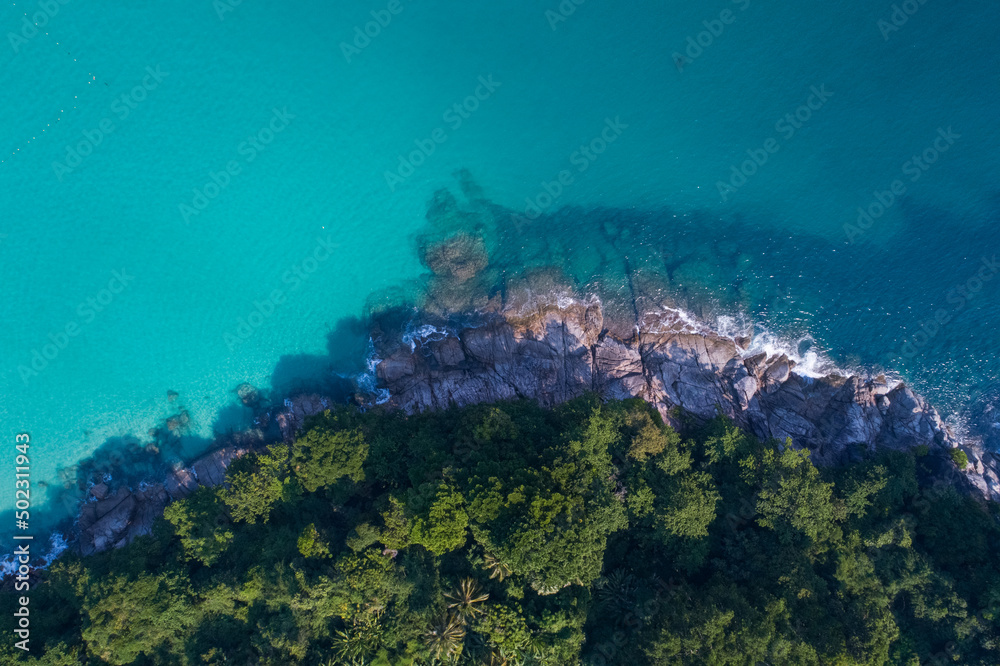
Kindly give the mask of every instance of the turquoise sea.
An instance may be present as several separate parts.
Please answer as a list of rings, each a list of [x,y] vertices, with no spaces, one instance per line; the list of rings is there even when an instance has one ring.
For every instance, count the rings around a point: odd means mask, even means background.
[[[191,457],[217,433],[250,425],[233,391],[242,381],[279,393],[364,367],[363,315],[370,295],[420,278],[416,240],[437,190],[457,187],[455,171],[466,168],[488,199],[528,219],[495,247],[495,261],[510,266],[555,264],[586,283],[624,280],[622,265],[652,252],[664,260],[679,298],[723,320],[751,321],[808,362],[895,370],[951,415],[996,396],[1000,266],[1000,115],[1000,5],[986,0],[811,3],[562,0],[467,3],[415,0],[278,3],[272,0],[203,0],[173,4],[17,0],[0,8],[0,137],[0,442],[9,446],[9,484],[0,476],[0,512],[12,509],[14,435],[30,432],[35,518],[51,524],[65,517],[75,498],[59,492],[80,460],[152,441],[151,431],[183,408],[191,419],[170,458]]]

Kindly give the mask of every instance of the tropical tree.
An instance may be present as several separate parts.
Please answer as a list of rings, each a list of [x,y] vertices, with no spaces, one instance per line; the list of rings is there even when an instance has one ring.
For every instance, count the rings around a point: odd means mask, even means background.
[[[414,518],[411,525],[410,536],[412,542],[423,546],[438,556],[462,547],[466,543],[469,519],[465,509],[464,497],[451,485],[445,482],[439,484],[428,484],[417,493],[419,503],[425,505]]]
[[[501,582],[506,578],[511,575],[512,570],[498,558],[488,552],[484,554],[484,566],[490,573],[490,579],[495,579]]]
[[[470,578],[465,578],[460,583],[458,588],[450,593],[446,593],[445,598],[449,601],[448,609],[456,615],[462,622],[466,623],[484,611],[478,606],[489,598],[489,594],[482,594],[476,581]]]
[[[220,491],[220,496],[234,520],[251,523],[262,522],[266,523],[274,505],[282,499],[288,485],[288,470],[289,448],[284,445],[271,445],[265,454],[252,453],[233,462],[226,474],[226,484]]]
[[[311,492],[333,484],[344,477],[359,482],[364,479],[363,466],[368,454],[369,447],[360,428],[353,425],[350,415],[343,410],[336,412],[328,410],[312,419],[307,430],[295,440],[292,449],[292,468],[305,489]]]
[[[224,506],[219,497],[217,489],[200,487],[187,498],[175,502],[166,507],[164,515],[167,521],[173,525],[174,532],[179,538],[187,558],[209,566],[216,562],[233,540],[234,534],[228,523]]]
[[[466,633],[464,624],[459,617],[451,613],[447,613],[438,618],[424,636],[424,641],[433,658],[443,662],[456,661],[461,654]]]
[[[105,662],[113,664],[130,664],[139,659],[140,655],[152,655],[163,645],[181,642],[186,630],[197,621],[199,614],[187,593],[185,582],[174,576],[143,574],[133,581],[120,575],[94,586],[87,595],[83,610],[86,620],[82,636],[92,654]]]

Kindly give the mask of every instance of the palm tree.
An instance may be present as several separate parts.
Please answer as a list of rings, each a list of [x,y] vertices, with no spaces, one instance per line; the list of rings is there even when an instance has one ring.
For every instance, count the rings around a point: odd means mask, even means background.
[[[597,593],[598,599],[610,607],[622,610],[628,609],[634,602],[637,589],[635,576],[619,568],[599,582]]]
[[[508,566],[503,563],[497,558],[489,553],[486,553],[484,557],[485,566],[491,573],[490,578],[492,579],[496,578],[500,583],[507,577],[511,575],[512,571]]]
[[[366,657],[376,652],[381,642],[381,629],[378,624],[385,610],[381,605],[369,604],[363,613],[358,614],[348,629],[336,631],[333,640],[333,651],[344,661],[351,660],[364,663]]]
[[[433,657],[437,660],[443,661],[454,660],[461,654],[466,633],[463,622],[453,614],[449,613],[440,618],[424,636],[425,641]]]
[[[515,661],[513,658],[506,655],[504,649],[491,651],[485,661],[481,662],[484,666],[520,666],[523,662],[523,660],[519,660]]]
[[[374,646],[371,637],[359,632],[352,632],[340,630],[335,633],[333,640],[333,650],[342,661],[351,660],[364,662],[364,657],[371,652]]]
[[[444,595],[449,602],[448,607],[464,624],[484,611],[477,605],[489,598],[489,594],[481,594],[476,581],[471,578],[465,578],[460,583],[459,587],[453,592]]]

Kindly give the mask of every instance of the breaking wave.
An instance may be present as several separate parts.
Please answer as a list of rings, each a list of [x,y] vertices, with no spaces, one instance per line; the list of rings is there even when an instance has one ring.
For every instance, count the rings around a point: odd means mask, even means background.
[[[62,533],[54,532],[49,536],[48,548],[45,553],[39,556],[32,556],[27,564],[29,568],[34,570],[47,568],[53,562],[68,548],[68,544]],[[14,553],[10,553],[0,558],[0,580],[17,574],[19,566],[23,565]],[[20,542],[24,544],[33,542]]]

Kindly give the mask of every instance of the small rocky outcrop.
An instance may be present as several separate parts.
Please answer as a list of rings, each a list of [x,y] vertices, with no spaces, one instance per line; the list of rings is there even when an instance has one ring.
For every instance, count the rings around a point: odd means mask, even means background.
[[[249,407],[255,407],[260,401],[261,397],[259,392],[255,387],[248,383],[241,383],[235,390],[236,393],[243,405]]]
[[[253,430],[230,436],[231,444],[200,457],[187,467],[174,470],[162,482],[142,484],[136,489],[121,487],[112,492],[107,483],[101,482],[90,487],[88,501],[82,505],[75,529],[78,546],[81,553],[87,555],[128,544],[137,537],[150,534],[154,523],[169,502],[186,497],[200,487],[213,487],[224,483],[226,471],[232,461],[265,444],[261,430]],[[286,400],[284,409],[274,416],[286,441],[291,441],[308,417],[331,407],[333,403],[329,398],[315,394],[303,394]]]
[[[227,447],[212,452],[198,459],[189,467],[173,471],[162,483],[144,484],[137,489],[121,487],[111,494],[106,483],[97,483],[89,489],[90,500],[82,506],[76,527],[78,545],[81,553],[87,555],[128,544],[139,536],[151,534],[153,523],[162,513],[169,501],[185,497],[200,486],[213,486],[221,484],[230,463],[247,452],[245,448]]]
[[[190,416],[186,409],[182,409],[177,414],[166,419],[166,426],[169,432],[176,435],[186,434],[190,429]]]
[[[163,484],[156,484],[137,491],[132,491],[123,487],[113,494],[84,504],[78,520],[79,542],[81,553],[87,555],[131,542],[136,537],[150,532],[153,521],[160,515],[168,499]]]
[[[460,232],[440,242],[428,245],[423,252],[423,263],[430,268],[435,275],[459,283],[463,283],[473,278],[487,266],[489,260],[483,237],[465,232]]]
[[[276,415],[275,419],[280,429],[284,441],[290,442],[294,439],[295,435],[302,427],[308,417],[331,408],[333,402],[329,397],[316,394],[303,394],[284,401],[285,409]]]

